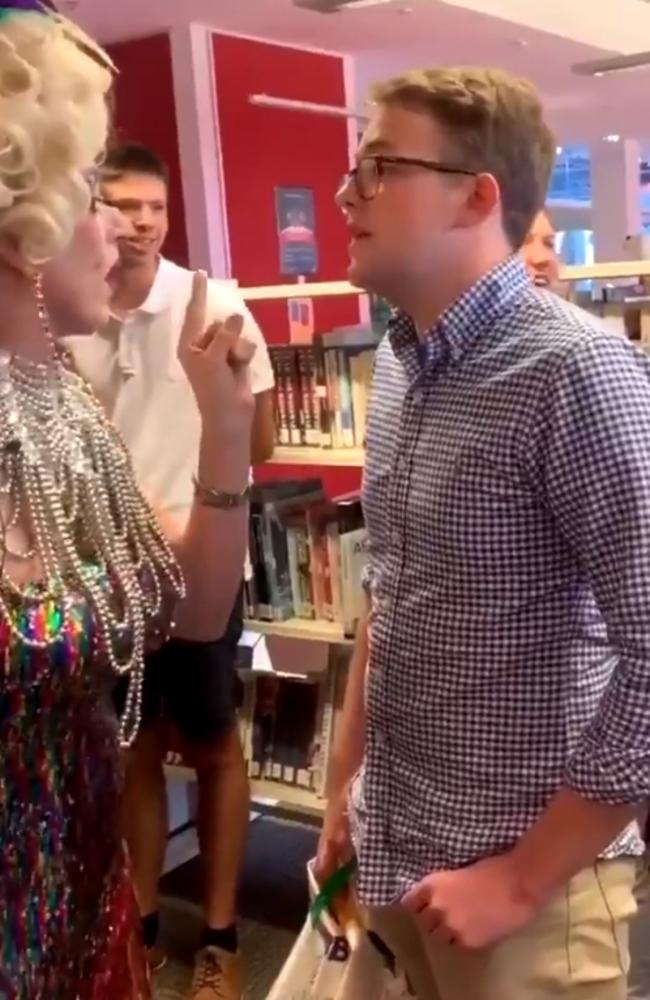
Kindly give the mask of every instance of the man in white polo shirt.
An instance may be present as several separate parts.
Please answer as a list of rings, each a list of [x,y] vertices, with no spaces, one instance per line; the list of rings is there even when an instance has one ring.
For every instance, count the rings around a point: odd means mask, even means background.
[[[127,762],[125,798],[125,832],[131,851],[144,935],[153,969],[165,961],[156,944],[158,928],[158,888],[165,852],[167,827],[164,773],[164,721],[171,721],[181,738],[186,757],[196,770],[198,785],[198,823],[203,869],[205,922],[191,996],[195,1000],[240,1000],[242,990],[235,919],[235,900],[249,813],[249,792],[246,770],[237,732],[234,703],[236,649],[242,626],[240,599],[225,634],[218,643],[171,642],[149,660],[146,673],[142,732]],[[153,151],[131,143],[110,153],[102,169],[102,196],[132,222],[131,233],[120,241],[120,261],[111,278],[113,316],[107,327],[90,338],[70,338],[68,345],[79,369],[93,387],[129,446],[140,484],[158,510],[176,520],[186,518],[191,505],[199,445],[200,419],[189,385],[175,355],[192,283],[192,273],[159,255],[168,230],[168,179],[166,167]],[[244,316],[244,334],[258,346],[250,367],[256,402],[252,449],[254,463],[264,462],[273,454],[273,375],[262,333],[234,288],[212,281],[208,293],[208,321],[222,321],[234,313]],[[124,693],[118,689],[115,696],[119,706]]]

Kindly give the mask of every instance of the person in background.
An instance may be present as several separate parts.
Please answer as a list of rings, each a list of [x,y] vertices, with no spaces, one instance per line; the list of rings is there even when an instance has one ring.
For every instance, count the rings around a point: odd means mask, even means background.
[[[159,889],[167,839],[166,790],[163,768],[168,720],[172,723],[186,762],[196,770],[198,786],[198,829],[203,873],[205,921],[191,996],[197,1000],[239,1000],[242,990],[235,912],[237,887],[249,817],[248,777],[236,723],[234,697],[236,652],[242,626],[242,594],[237,597],[225,635],[218,642],[172,643],[148,659],[145,675],[142,732],[127,758],[124,818],[126,838],[131,852],[144,935],[153,970],[164,964],[164,954],[157,948]],[[88,380],[131,451],[137,479],[157,511],[183,525],[190,509],[200,432],[199,414],[186,376],[176,359],[178,341],[193,275],[161,255],[168,228],[168,171],[155,152],[140,145],[128,144],[109,151],[101,170],[101,197],[125,216],[132,229],[118,241],[119,260],[111,275],[111,320],[90,339],[72,338],[67,343],[80,373]],[[273,376],[263,335],[235,289],[213,280],[208,285],[207,315],[210,322],[224,320],[233,313],[243,317],[243,333],[257,348],[250,367],[255,406],[251,443],[253,464],[269,459],[274,448]],[[119,690],[120,708],[125,691]]]
[[[526,237],[521,251],[527,268],[537,287],[556,290],[559,284],[560,261],[555,248],[555,240],[556,234],[546,211],[541,211],[536,215],[532,225]]]
[[[109,318],[108,274],[117,258],[116,240],[127,229],[118,212],[103,205],[96,186],[96,164],[104,154],[112,73],[109,57],[86,35],[40,0],[0,0],[0,71],[2,107],[0,153],[0,653],[2,660],[0,711],[0,841],[0,997],[11,1000],[148,1000],[151,991],[119,816],[122,778],[119,747],[135,738],[139,727],[145,652],[164,643],[174,616],[174,636],[189,643],[214,640],[224,631],[240,578],[247,528],[247,489],[253,404],[246,364],[254,348],[241,339],[241,320],[205,327],[206,279],[195,275],[175,351],[194,398],[203,432],[194,470],[198,479],[187,524],[170,545],[136,483],[126,449],[86,383],[67,367],[59,344],[62,333],[89,335]],[[118,675],[129,685],[124,711],[118,722],[111,695]]]
[[[377,353],[369,413],[363,497],[369,544],[365,582],[368,604],[351,664],[344,707],[331,755],[329,796],[316,865],[321,879],[350,857],[352,831],[358,859],[358,891],[371,923],[405,967],[422,1000],[550,1000],[555,997],[624,1000],[629,957],[628,926],[635,909],[633,888],[644,845],[637,819],[650,790],[650,362],[625,339],[531,283],[520,250],[546,196],[556,145],[533,85],[500,71],[468,68],[414,71],[379,85],[357,157],[337,196],[350,230],[350,280],[397,307]]]

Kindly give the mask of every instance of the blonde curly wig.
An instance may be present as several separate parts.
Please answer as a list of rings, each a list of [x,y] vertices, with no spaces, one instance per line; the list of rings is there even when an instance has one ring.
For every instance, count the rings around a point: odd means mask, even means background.
[[[83,32],[64,18],[38,12],[7,13],[0,21],[0,242],[4,242],[26,262],[37,265],[56,255],[71,239],[76,222],[88,211],[90,200],[89,175],[104,150],[108,126],[107,96],[112,78],[108,59]]]

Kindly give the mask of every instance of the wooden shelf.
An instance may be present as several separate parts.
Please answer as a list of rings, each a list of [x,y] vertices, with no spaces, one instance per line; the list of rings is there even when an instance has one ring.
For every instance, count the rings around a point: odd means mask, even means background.
[[[270,461],[271,464],[313,465],[326,466],[332,466],[363,467],[365,458],[364,448],[329,449],[317,447],[295,446],[276,446],[273,456]]]
[[[285,811],[304,815],[319,818],[323,815],[325,807],[325,801],[309,790],[264,779],[250,779],[251,798],[255,804],[263,808]],[[196,781],[196,773],[193,769],[181,764],[173,764],[165,763],[166,775],[188,781]]]
[[[260,806],[275,809],[280,809],[315,817],[321,817],[325,809],[325,802],[313,792],[302,788],[286,785],[266,779],[251,779],[250,783],[252,800]]]
[[[244,628],[267,635],[313,641],[350,645],[355,641],[351,638],[344,636],[342,626],[338,623],[334,623],[322,620],[311,620],[292,618],[282,622],[267,622],[248,619],[244,620]]]

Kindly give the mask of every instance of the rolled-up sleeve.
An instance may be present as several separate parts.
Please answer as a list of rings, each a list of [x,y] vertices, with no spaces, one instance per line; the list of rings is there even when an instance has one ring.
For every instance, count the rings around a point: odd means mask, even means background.
[[[605,624],[615,666],[595,716],[569,760],[565,777],[567,786],[587,798],[612,804],[639,803],[650,795],[650,361],[626,341],[603,335],[576,350],[553,381],[541,436],[541,477],[547,505],[582,567],[583,579],[575,583],[591,587]]]

